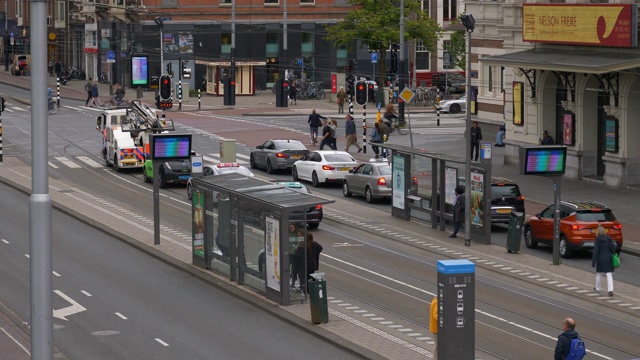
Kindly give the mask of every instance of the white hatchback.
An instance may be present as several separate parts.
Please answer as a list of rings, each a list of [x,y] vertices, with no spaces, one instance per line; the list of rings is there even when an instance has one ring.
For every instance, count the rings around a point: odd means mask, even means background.
[[[294,163],[292,169],[293,180],[297,181],[301,179],[311,181],[312,185],[316,187],[323,183],[332,182],[342,183],[345,175],[352,169],[359,165],[357,161],[348,153],[343,151],[338,151],[328,150],[326,151],[321,150],[314,151]]]

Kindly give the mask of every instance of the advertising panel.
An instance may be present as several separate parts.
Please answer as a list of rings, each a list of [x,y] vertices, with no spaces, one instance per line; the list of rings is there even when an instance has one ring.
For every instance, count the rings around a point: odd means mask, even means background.
[[[575,116],[572,112],[568,112],[563,114],[563,135],[562,144],[569,146],[575,146]]]
[[[605,145],[605,151],[615,153],[619,152],[619,132],[618,119],[612,116],[605,117],[605,138],[606,136]]]
[[[405,176],[404,174],[405,170],[405,158],[399,155],[394,154],[393,163],[392,162],[393,168],[392,172],[393,178],[393,188],[392,195],[393,193],[392,205],[397,208],[405,209],[405,186],[404,182]]]
[[[280,257],[279,228],[279,220],[271,217],[266,217],[265,236],[266,237],[265,241],[266,247],[265,251],[266,257],[267,286],[277,291],[280,291],[280,281],[281,277],[279,272],[281,261]]]
[[[471,171],[470,176],[471,174],[470,180],[471,189],[470,196],[471,196],[470,201],[471,208],[470,209],[471,224],[478,226],[483,226],[484,206],[483,196],[484,188],[484,175],[481,173]]]
[[[150,138],[151,152],[151,160],[167,160],[190,159],[192,134],[151,134]]]
[[[523,41],[533,42],[584,45],[631,48],[637,46],[637,4],[631,4],[523,4]]]
[[[192,202],[192,214],[193,228],[192,236],[193,246],[192,244],[193,255],[199,257],[204,258],[205,254],[204,243],[204,235],[205,223],[204,219],[205,199],[204,193],[201,190],[195,189],[193,193]]]
[[[544,146],[540,147],[529,147],[524,149],[524,158],[522,162],[523,166],[522,173],[525,175],[562,175],[565,173],[566,163],[566,154],[567,150],[566,146]]]
[[[143,56],[136,55],[131,57],[131,77],[132,81],[131,83],[131,87],[146,87],[149,85],[148,62],[148,56],[145,55]]]
[[[523,125],[524,111],[524,82],[513,82],[513,125]]]

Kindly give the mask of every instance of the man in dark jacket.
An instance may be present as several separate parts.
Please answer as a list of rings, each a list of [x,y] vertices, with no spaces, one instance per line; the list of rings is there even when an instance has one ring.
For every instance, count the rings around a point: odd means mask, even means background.
[[[353,117],[349,113],[345,117],[345,124],[346,144],[345,151],[348,152],[351,146],[351,145],[355,145],[358,149],[358,153],[362,152],[362,148],[357,142],[357,137],[356,128]]]
[[[465,212],[465,202],[464,189],[460,186],[455,187],[455,193],[456,197],[454,201],[454,214],[453,212],[454,228],[453,233],[448,237],[452,238],[456,238],[461,225],[464,218]]]
[[[312,145],[316,146],[315,145],[317,137],[318,129],[321,125],[321,119],[326,119],[326,118],[317,113],[315,109],[313,109],[311,114],[309,115],[308,122],[310,129],[310,133]]]
[[[471,149],[471,159],[474,159],[474,161],[478,161],[479,153],[479,146],[480,142],[482,139],[482,132],[480,127],[479,126],[477,121],[473,121],[470,133]],[[474,157],[474,148],[475,150],[475,160]]]
[[[544,130],[543,133],[543,138],[541,139],[540,140],[541,145],[554,145],[554,141],[552,137],[549,134],[547,130]]]
[[[322,134],[322,140],[320,144],[320,150],[324,150],[323,149],[326,144],[329,148],[335,150],[337,149],[333,147],[333,138],[331,133],[332,133],[331,129],[327,122],[326,118],[322,120],[323,129]]]
[[[575,326],[575,321],[571,318],[565,318],[562,324],[563,333],[559,335],[554,355],[554,360],[565,360],[568,355],[570,351],[571,340],[578,337],[578,333],[574,330]]]

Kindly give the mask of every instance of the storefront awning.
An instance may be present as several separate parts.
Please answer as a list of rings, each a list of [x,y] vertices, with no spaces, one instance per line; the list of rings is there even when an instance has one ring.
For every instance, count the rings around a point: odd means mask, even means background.
[[[485,65],[544,70],[552,71],[597,74],[603,74],[611,72],[615,72],[640,67],[640,53],[612,52],[586,51],[580,51],[560,49],[532,49],[529,50],[487,57],[482,57],[478,60]]]
[[[230,61],[215,61],[195,60],[196,64],[202,65],[215,66],[227,66],[227,67],[231,65]],[[266,61],[236,61],[236,66],[251,66],[266,65]]]

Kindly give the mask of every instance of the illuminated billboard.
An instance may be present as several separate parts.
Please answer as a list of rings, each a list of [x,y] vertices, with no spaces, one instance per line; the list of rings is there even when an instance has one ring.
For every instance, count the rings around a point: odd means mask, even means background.
[[[567,148],[564,146],[537,146],[535,147],[531,147],[523,148],[521,153],[523,157],[521,164],[522,164],[521,173],[525,175],[562,175],[565,173]]]
[[[149,66],[148,55],[135,55],[131,57],[131,88],[142,87],[148,87],[149,83],[149,74],[148,70]]]
[[[151,160],[159,160],[164,161],[169,160],[190,159],[192,134],[150,134]]]
[[[522,40],[526,42],[534,42],[615,47],[623,47],[628,48],[637,47],[637,4],[523,4]]]

